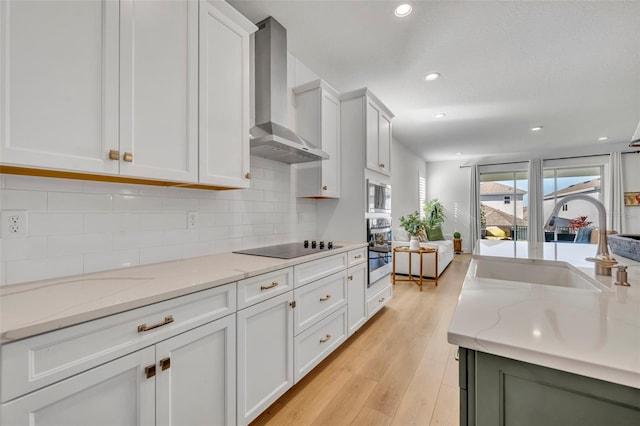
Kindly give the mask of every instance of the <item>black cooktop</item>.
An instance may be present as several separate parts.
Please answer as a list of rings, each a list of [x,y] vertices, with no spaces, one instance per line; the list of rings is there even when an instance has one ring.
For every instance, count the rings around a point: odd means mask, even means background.
[[[340,248],[343,246],[332,245],[332,248],[328,248],[330,243],[321,243],[310,242],[305,248],[305,243],[292,243],[269,246],[237,251],[232,252],[234,253],[284,259],[290,259],[316,253],[330,251],[334,249]]]

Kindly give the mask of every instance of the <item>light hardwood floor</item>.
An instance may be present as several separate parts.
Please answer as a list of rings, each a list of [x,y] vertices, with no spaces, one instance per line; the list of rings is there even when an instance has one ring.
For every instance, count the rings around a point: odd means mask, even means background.
[[[424,285],[422,293],[414,283],[400,282],[395,285],[392,301],[340,347],[254,421],[252,425],[459,425],[458,363],[455,359],[456,347],[447,343],[447,330],[471,256],[463,254],[457,255],[441,277],[437,287],[430,283]]]

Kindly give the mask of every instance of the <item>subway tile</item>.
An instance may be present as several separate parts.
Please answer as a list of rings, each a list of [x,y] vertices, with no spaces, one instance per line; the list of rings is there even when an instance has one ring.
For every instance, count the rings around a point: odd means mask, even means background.
[[[230,200],[225,200],[211,199],[209,200],[200,200],[199,205],[199,211],[202,212],[230,212]]]
[[[107,270],[124,268],[139,265],[139,251],[136,249],[130,249],[128,250],[123,250],[93,253],[84,255],[83,260],[83,265],[84,273],[89,273]]]
[[[162,209],[162,198],[158,197],[137,196],[121,195],[114,195],[114,211],[119,213],[122,212],[160,212]]]
[[[83,215],[79,213],[32,213],[28,215],[28,232],[30,236],[55,235],[60,235],[83,234]]]
[[[183,247],[183,258],[189,258],[210,255],[218,253],[216,245],[209,242],[196,242],[198,243],[186,244]]]
[[[185,229],[187,220],[185,211],[181,213],[151,214],[140,214],[139,230],[162,230]],[[198,217],[202,220],[202,214]]]
[[[255,235],[269,235],[273,234],[274,230],[274,225],[272,224],[263,224],[261,225],[255,225],[253,226],[254,230],[253,231]]]
[[[111,194],[96,194],[76,193],[48,192],[48,212],[112,212],[113,199]]]
[[[1,257],[3,261],[24,260],[24,259],[43,258],[47,256],[47,240],[45,236],[31,237],[28,238],[0,239],[1,247]]]
[[[101,233],[96,233],[92,234],[64,235],[52,235],[47,237],[47,252],[52,256],[58,255],[81,254],[96,252],[107,251],[112,249],[112,239],[111,234]]]
[[[223,239],[229,238],[229,227],[225,226],[221,226],[219,227],[211,227],[203,229],[200,229],[199,234],[198,232],[199,241],[204,242],[211,242]]]
[[[83,270],[82,255],[73,255],[71,256],[56,256],[39,259],[32,259],[6,262],[6,284],[14,284],[46,279],[82,274]]]
[[[113,235],[113,246],[114,250],[149,247],[157,246],[161,245],[162,237],[162,231],[141,231],[137,232],[118,232]]]
[[[90,213],[84,214],[83,223],[83,231],[86,233],[97,233],[101,232],[108,233],[113,233],[116,229],[114,215],[111,213]]]
[[[140,265],[162,262],[177,260],[182,259],[182,248],[179,244],[174,246],[161,246],[144,248],[140,249]]]
[[[242,225],[238,226],[230,226],[229,229],[229,237],[232,238],[245,238],[250,236],[253,235],[253,226],[251,225]]]
[[[253,212],[273,212],[275,209],[275,204],[271,202],[267,202],[255,201],[253,203]]]
[[[2,210],[17,210],[40,211],[47,211],[47,192],[27,190],[22,190],[2,189],[0,192],[0,205]]]
[[[264,214],[260,213],[243,213],[242,216],[242,223],[245,224],[249,225],[258,224],[264,224],[265,222],[265,218]]]
[[[7,284],[6,273],[6,262],[0,262],[0,286]]]
[[[253,182],[252,188],[256,190],[273,191],[275,188],[275,181],[271,180],[263,179],[252,179],[252,184]]]
[[[170,212],[181,211],[183,212],[197,210],[199,209],[199,200],[192,198],[162,198],[162,211],[166,211]]]
[[[234,201],[230,201],[230,212],[236,213],[243,212],[250,212],[254,204],[250,201],[244,201],[232,200]]]
[[[140,230],[141,220],[140,215],[136,214],[119,213],[113,215],[114,232],[139,232]]]
[[[181,230],[171,230],[162,232],[162,245],[168,246],[171,245],[189,243],[194,243],[198,241],[199,229],[183,229]]]

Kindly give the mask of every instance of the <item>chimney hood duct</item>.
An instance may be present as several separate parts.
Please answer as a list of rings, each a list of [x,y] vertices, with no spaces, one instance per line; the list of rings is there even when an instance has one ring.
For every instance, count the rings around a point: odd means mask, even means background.
[[[251,129],[250,152],[253,155],[290,164],[328,159],[330,156],[281,124],[287,122],[287,48],[286,29],[272,17],[269,17],[256,24],[259,28],[255,35],[255,117],[256,125]]]

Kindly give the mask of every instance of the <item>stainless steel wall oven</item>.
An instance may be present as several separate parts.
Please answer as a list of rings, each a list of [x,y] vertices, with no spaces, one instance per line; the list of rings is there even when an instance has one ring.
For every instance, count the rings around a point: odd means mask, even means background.
[[[378,280],[392,272],[392,251],[391,247],[392,233],[391,216],[377,214],[375,215],[367,214],[367,236],[369,245],[368,248],[368,269],[369,275],[368,286],[370,286]]]

